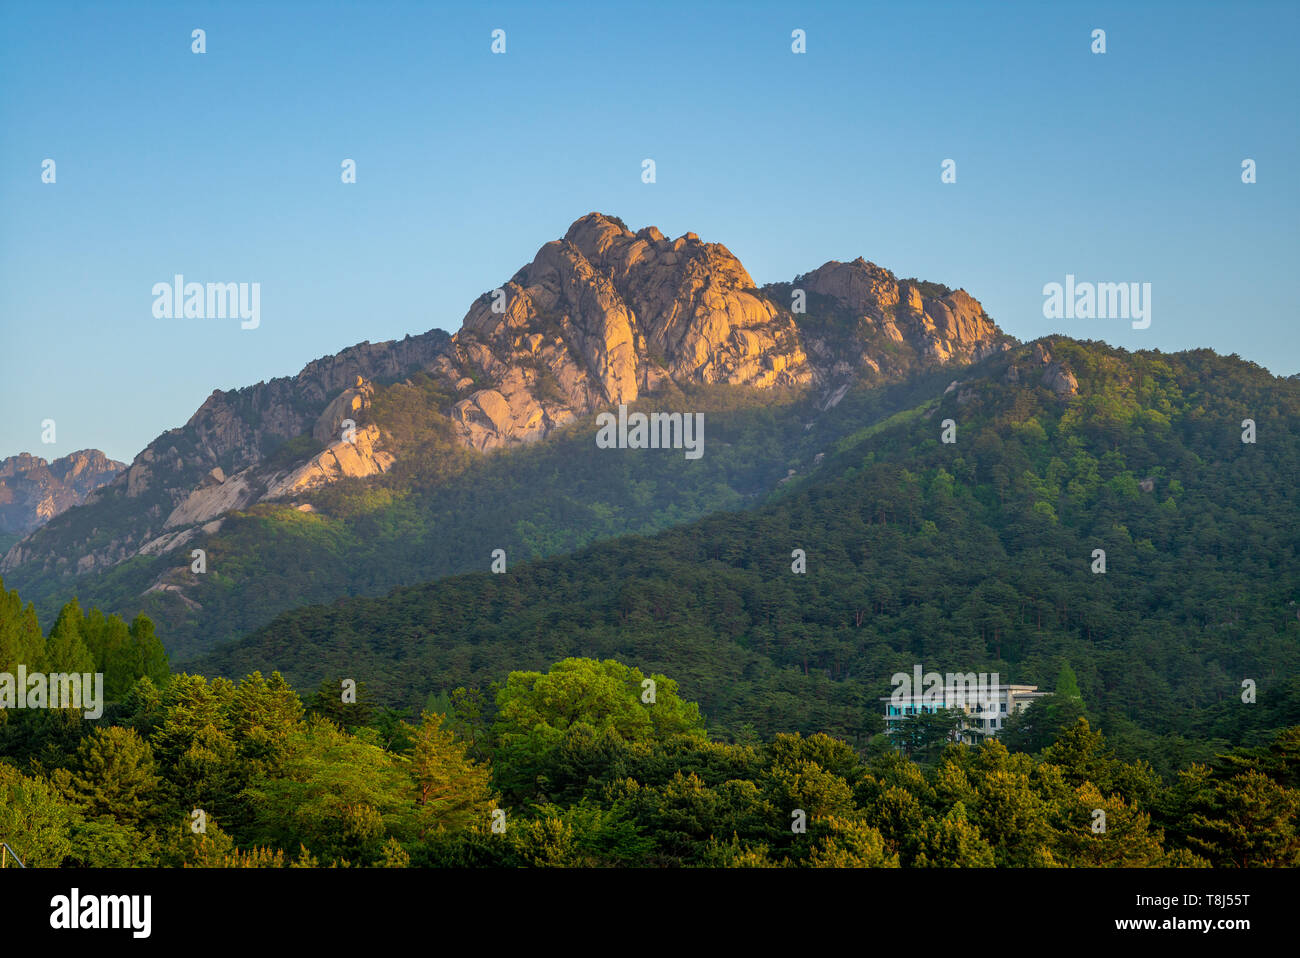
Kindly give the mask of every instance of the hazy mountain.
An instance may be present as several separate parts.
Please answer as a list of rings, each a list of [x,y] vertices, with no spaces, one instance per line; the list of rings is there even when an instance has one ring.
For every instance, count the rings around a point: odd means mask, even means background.
[[[110,459],[98,449],[84,449],[51,461],[24,453],[0,460],[0,533],[27,533],[82,502],[96,489],[109,482],[125,468],[126,464]]]

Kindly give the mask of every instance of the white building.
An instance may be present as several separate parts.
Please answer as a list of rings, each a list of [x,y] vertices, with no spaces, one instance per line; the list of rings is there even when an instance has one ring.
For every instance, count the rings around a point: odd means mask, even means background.
[[[946,683],[922,694],[882,697],[886,732],[893,732],[907,717],[921,712],[935,713],[951,709],[964,713],[968,718],[963,721],[954,735],[954,740],[975,742],[985,735],[995,735],[1002,730],[1008,717],[1014,712],[1023,712],[1032,702],[1050,693],[1037,691],[1037,685],[997,684],[981,688],[978,697],[971,694],[972,690],[959,684]]]

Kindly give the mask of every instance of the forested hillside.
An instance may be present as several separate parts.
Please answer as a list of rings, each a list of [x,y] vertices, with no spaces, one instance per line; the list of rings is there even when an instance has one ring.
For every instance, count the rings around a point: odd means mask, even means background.
[[[1063,664],[1073,666],[1089,711],[1123,754],[1148,756],[1168,771],[1230,744],[1261,744],[1274,730],[1300,721],[1300,635],[1295,476],[1300,465],[1300,386],[1236,359],[1205,352],[1131,354],[1099,344],[1055,338],[987,360],[951,391],[840,440],[817,471],[784,485],[777,499],[751,512],[725,513],[649,537],[628,537],[548,560],[396,590],[387,596],[298,609],[199,663],[199,670],[233,675],[275,667],[300,686],[350,675],[367,683],[380,702],[419,706],[430,693],[487,682],[514,669],[538,669],[569,656],[607,657],[674,676],[718,732],[737,738],[749,725],[761,735],[823,731],[860,745],[874,732],[890,676],[917,663],[938,671],[998,671],[1003,679],[1051,687]],[[641,469],[645,452],[601,451],[600,456],[632,457]],[[796,549],[806,551],[806,573],[791,571]],[[1255,422],[1257,442],[1242,443],[1245,419]],[[941,443],[945,419],[954,421],[956,442]],[[1255,703],[1242,701],[1247,680],[1258,689]],[[1097,549],[1105,551],[1105,573],[1097,571]]]
[[[323,687],[305,703],[280,675],[249,674],[237,683],[179,674],[161,687],[142,677],[107,721],[92,725],[71,714],[0,713],[8,760],[0,763],[0,833],[30,867],[196,866],[201,867],[421,866],[1014,867],[1028,866],[1271,867],[1299,864],[1300,728],[1284,729],[1260,748],[1233,750],[1164,781],[1144,762],[1122,762],[1084,719],[1064,728],[1039,755],[1013,754],[993,739],[975,749],[952,745],[922,765],[887,747],[861,753],[829,735],[782,734],[735,744],[712,741],[696,705],[680,697],[674,680],[609,661],[570,659],[542,672],[511,672],[491,698],[457,689],[442,711],[412,717],[341,700],[338,687]]]
[[[45,618],[54,614],[73,590],[86,602],[130,616],[143,612],[159,623],[174,661],[182,662],[222,641],[239,638],[290,608],[346,596],[383,594],[393,588],[490,566],[492,550],[505,549],[509,564],[575,550],[595,541],[629,533],[649,534],[722,510],[743,509],[765,499],[792,470],[806,475],[819,454],[855,429],[940,394],[953,375],[950,371],[922,374],[903,383],[851,392],[830,410],[820,410],[812,396],[759,394],[740,387],[666,387],[655,401],[635,408],[687,409],[706,413],[705,456],[689,461],[679,452],[637,456],[595,448],[590,416],[541,442],[503,454],[484,455],[454,443],[439,407],[445,400],[432,380],[417,376],[379,391],[372,414],[399,456],[389,474],[337,482],[310,495],[310,512],[291,504],[261,503],[227,517],[217,533],[194,540],[179,552],[139,557],[78,578],[9,576]],[[190,544],[205,549],[207,572],[191,572]]]

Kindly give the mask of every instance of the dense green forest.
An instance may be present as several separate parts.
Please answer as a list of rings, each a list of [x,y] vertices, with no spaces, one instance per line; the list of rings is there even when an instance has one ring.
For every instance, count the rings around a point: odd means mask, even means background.
[[[308,867],[313,866],[689,866],[742,867],[1293,866],[1300,862],[1300,727],[1283,730],[1264,746],[1225,753],[1164,780],[1147,764],[1121,762],[1084,718],[1066,726],[1039,754],[1014,753],[992,738],[976,748],[951,743],[921,763],[884,744],[863,752],[826,734],[784,734],[738,743],[712,741],[697,706],[680,698],[675,681],[610,661],[570,659],[542,672],[513,672],[491,693],[454,689],[440,711],[411,716],[345,698],[342,684],[324,683],[306,704],[280,676],[249,675],[237,683],[182,674],[160,685],[140,677],[104,722],[86,723],[78,713],[0,713],[6,746],[0,766],[0,835],[32,866]]]
[[[493,549],[505,549],[510,564],[566,552],[621,534],[649,534],[722,510],[744,509],[765,499],[791,471],[807,474],[818,454],[858,428],[940,394],[952,374],[932,372],[901,383],[855,391],[829,412],[819,412],[809,396],[764,394],[738,387],[667,388],[641,407],[706,411],[705,457],[690,462],[680,455],[622,455],[594,447],[592,418],[564,428],[542,442],[501,454],[479,454],[453,442],[442,407],[447,401],[426,376],[383,386],[368,414],[382,428],[399,461],[390,473],[362,480],[343,480],[304,497],[316,510],[305,513],[287,504],[262,503],[226,519],[220,531],[163,556],[137,556],[109,569],[69,579],[18,568],[8,578],[45,618],[53,615],[74,589],[83,602],[130,617],[142,612],[158,623],[174,662],[181,663],[223,641],[240,638],[287,609],[346,596],[382,595],[393,588],[488,567]],[[105,542],[124,534],[109,502],[96,506],[97,537]],[[207,572],[200,576],[189,571],[191,545],[207,550]],[[286,443],[285,460],[315,451],[308,436]],[[55,523],[36,534],[47,538],[72,535],[77,524]],[[146,590],[159,581],[183,586],[184,593]],[[120,501],[120,521],[126,524],[138,506]]]
[[[1049,688],[1065,663],[1074,667],[1091,717],[1125,758],[1146,758],[1167,774],[1233,745],[1261,745],[1279,728],[1300,723],[1300,574],[1295,476],[1300,465],[1300,386],[1237,359],[1207,352],[1130,354],[1101,344],[1052,339],[1047,345],[1078,379],[1078,395],[1061,398],[1032,375],[1012,376],[1010,366],[1033,367],[1030,346],[984,362],[960,388],[842,437],[819,468],[783,485],[774,499],[750,511],[720,514],[649,537],[629,536],[559,557],[397,590],[387,596],[300,608],[196,663],[197,671],[234,676],[274,668],[307,688],[328,676],[354,676],[390,704],[420,708],[428,694],[577,656],[619,659],[644,670],[672,674],[721,736],[829,733],[860,747],[879,729],[879,697],[890,692],[889,677],[918,663],[938,671],[982,671]],[[1256,421],[1257,443],[1242,443],[1242,420]],[[942,422],[956,422],[956,443],[941,443]],[[806,551],[806,573],[792,571],[797,548]],[[1247,681],[1256,687],[1256,701],[1242,701]],[[1105,550],[1105,573],[1097,571],[1096,549]],[[612,461],[638,453],[606,451]]]
[[[84,614],[75,597],[62,608],[47,635],[40,626],[35,608],[31,603],[24,604],[16,591],[7,591],[0,578],[0,673],[15,674],[21,665],[31,672],[54,673],[103,673],[103,695],[110,700],[120,699],[140,677],[149,677],[153,682],[165,683],[170,675],[168,657],[151,621],[145,616],[137,616],[129,625],[116,615],[105,616],[98,608]],[[9,714],[0,710],[0,719]],[[7,753],[0,747],[0,757]]]
[[[470,564],[486,570],[291,611],[173,675],[149,617],[127,621],[64,598],[47,636],[32,605],[0,587],[0,669],[102,670],[109,702],[100,720],[62,709],[0,709],[0,835],[37,865],[303,865],[1010,866],[1099,865],[1254,867],[1297,864],[1300,742],[1300,591],[1294,474],[1300,462],[1300,385],[1206,350],[1165,356],[1055,338],[1045,344],[1078,381],[1075,395],[1044,386],[1030,345],[980,363],[948,392],[931,380],[850,395],[832,442],[794,401],[763,410],[739,401],[727,413],[746,426],[709,449],[734,508],[661,531],[584,544],[564,556],[507,548],[508,570],[488,573],[490,537]],[[954,714],[914,716],[891,742],[880,717],[892,674],[920,665],[938,672],[990,672],[1052,692],[976,747],[950,743]],[[403,502],[444,503],[462,477],[499,468],[506,456],[467,462],[459,474],[425,483],[416,457],[408,474],[326,491],[342,551],[403,538],[367,525]],[[628,488],[686,460],[601,449],[588,468]],[[586,456],[590,433],[574,433],[511,456],[538,489],[553,489],[551,450]],[[481,502],[460,486],[478,523],[515,488],[506,474]],[[671,499],[681,478],[666,471],[644,509]],[[306,598],[293,570],[260,588]],[[268,546],[261,575],[284,561]],[[1243,442],[1243,420],[1253,420],[1256,442]],[[253,510],[242,522],[281,521]]]

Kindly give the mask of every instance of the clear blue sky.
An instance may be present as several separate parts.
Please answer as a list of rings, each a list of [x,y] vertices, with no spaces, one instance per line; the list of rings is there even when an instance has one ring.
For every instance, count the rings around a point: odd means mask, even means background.
[[[307,361],[357,343],[458,326],[471,300],[502,282],[578,217],[592,210],[729,245],[761,285],[859,254],[894,271],[969,289],[1004,329],[1025,340],[1056,331],[1133,348],[1214,347],[1288,375],[1300,369],[1296,299],[1300,189],[1297,184],[1297,4],[759,4],[493,4],[476,9],[419,3],[6,3],[0,12],[0,456],[27,451],[50,458],[86,446],[128,461],[162,430],[183,424],[209,393],[297,372]],[[1144,332],[1121,320],[1044,320],[1042,287],[1070,273],[1082,280],[1151,282],[1153,322]],[[241,331],[237,321],[153,318],[151,286],[178,273],[197,281],[261,283],[261,328]],[[40,421],[56,419],[58,443],[41,445]],[[357,160],[358,184],[340,183],[342,159]],[[507,30],[507,54],[490,53],[492,29]],[[1090,53],[1092,29],[1107,30],[1107,54]],[[1258,183],[1241,184],[1240,162],[1257,160]],[[807,30],[807,54],[790,52],[792,29]],[[207,30],[207,53],[190,53],[193,28]],[[40,183],[43,159],[57,161],[57,184]],[[943,159],[957,161],[957,183],[939,182]],[[657,161],[657,183],[641,183],[641,160]]]

